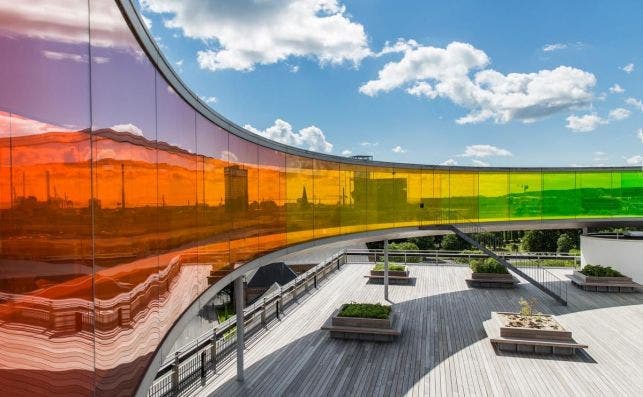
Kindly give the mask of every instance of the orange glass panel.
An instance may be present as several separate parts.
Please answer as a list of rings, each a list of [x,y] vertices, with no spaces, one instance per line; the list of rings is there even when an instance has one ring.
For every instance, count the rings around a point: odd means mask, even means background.
[[[314,235],[313,185],[313,160],[295,155],[286,154],[286,215],[287,239],[288,245],[294,244],[312,239]]]
[[[259,184],[257,217],[260,229],[259,242],[259,249],[258,253],[261,254],[283,247],[287,244],[285,204],[286,189],[285,154],[276,150],[263,147],[258,147],[259,179]]]
[[[341,203],[340,190],[340,172],[338,163],[331,162],[315,159],[314,164],[314,237],[319,238],[330,237],[341,233],[341,220],[340,207]]]
[[[340,213],[341,217],[341,232],[344,234],[366,231],[367,195],[364,178],[366,177],[366,166],[347,164],[340,164],[340,184],[339,197],[341,205],[341,209]]]

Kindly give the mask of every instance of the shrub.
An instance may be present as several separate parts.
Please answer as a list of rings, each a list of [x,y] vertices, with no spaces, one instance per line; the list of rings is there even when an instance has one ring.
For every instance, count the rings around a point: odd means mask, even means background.
[[[383,304],[355,303],[352,302],[345,305],[337,316],[342,317],[372,318],[376,319],[388,319],[392,308]]]
[[[557,252],[569,252],[573,247],[574,249],[574,242],[572,238],[567,234],[562,234],[558,237],[557,242]]]
[[[534,310],[534,307],[537,302],[535,298],[530,299],[528,300],[522,297],[521,297],[519,301],[520,309],[520,314],[524,316],[532,316],[534,313],[533,308]]]
[[[507,269],[497,261],[493,258],[487,258],[483,261],[479,259],[474,259],[470,261],[470,267],[474,273],[499,273],[503,274],[508,273]]]
[[[401,264],[393,264],[389,263],[389,271],[404,271],[406,270],[406,266]],[[380,263],[378,263],[371,269],[374,271],[383,271],[384,269],[384,264]]]
[[[623,275],[619,272],[609,266],[593,265],[588,264],[582,269],[581,273],[587,276],[600,277],[623,277]]]

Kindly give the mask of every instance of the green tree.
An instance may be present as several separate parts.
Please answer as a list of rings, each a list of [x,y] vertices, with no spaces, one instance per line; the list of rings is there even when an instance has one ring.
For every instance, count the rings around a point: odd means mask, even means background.
[[[416,251],[420,248],[414,243],[409,241],[404,241],[402,242],[394,242],[389,244],[389,250],[394,251],[412,251],[410,250]]]
[[[529,252],[552,252],[556,251],[559,232],[551,230],[544,231],[540,230],[532,230],[526,232],[521,243],[523,250]]]
[[[417,247],[421,250],[433,250],[437,248],[435,238],[432,236],[421,236],[423,237],[419,237],[409,238],[408,241],[413,243],[417,245]]]
[[[571,236],[565,233],[560,235],[557,240],[557,252],[568,252],[572,249],[574,248],[574,242]]]
[[[442,237],[441,245],[441,249],[453,251],[458,251],[471,248],[469,244],[465,241],[461,239],[455,234],[447,234]]]

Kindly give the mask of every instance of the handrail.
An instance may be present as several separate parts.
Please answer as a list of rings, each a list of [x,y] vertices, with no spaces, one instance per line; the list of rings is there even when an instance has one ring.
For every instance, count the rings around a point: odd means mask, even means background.
[[[200,335],[191,343],[184,346],[173,354],[168,355],[161,365],[147,395],[153,397],[176,396],[193,385],[199,380],[211,376],[216,370],[216,363],[226,361],[232,354],[232,347],[236,340],[236,317],[231,317],[222,324]],[[250,337],[261,327],[250,327],[259,317],[261,326],[267,326],[268,317],[279,319],[283,315],[284,305],[289,304],[299,297],[298,291],[305,292],[312,287],[317,288],[319,281],[332,271],[339,269],[345,261],[346,250],[341,250],[328,257],[315,266],[284,285],[279,290],[267,294],[244,309],[244,328],[248,328],[247,332]],[[290,295],[290,300],[285,299]]]

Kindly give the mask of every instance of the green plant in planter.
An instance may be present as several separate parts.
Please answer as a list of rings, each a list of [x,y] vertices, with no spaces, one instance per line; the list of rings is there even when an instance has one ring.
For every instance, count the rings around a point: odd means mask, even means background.
[[[508,273],[507,269],[496,260],[493,258],[488,258],[484,260],[478,259],[472,259],[469,264],[471,269],[474,273],[497,273],[504,274]]]
[[[406,270],[406,266],[401,264],[390,264],[389,262],[389,271],[404,271]],[[374,271],[383,271],[384,269],[384,264],[380,264],[378,263],[371,269]]]
[[[609,266],[593,265],[587,264],[581,271],[581,273],[587,276],[598,277],[624,277],[621,273],[613,269]]]
[[[391,308],[390,306],[380,304],[360,303],[351,302],[343,306],[342,310],[338,314],[339,317],[352,317],[363,318],[386,319],[390,318]]]

